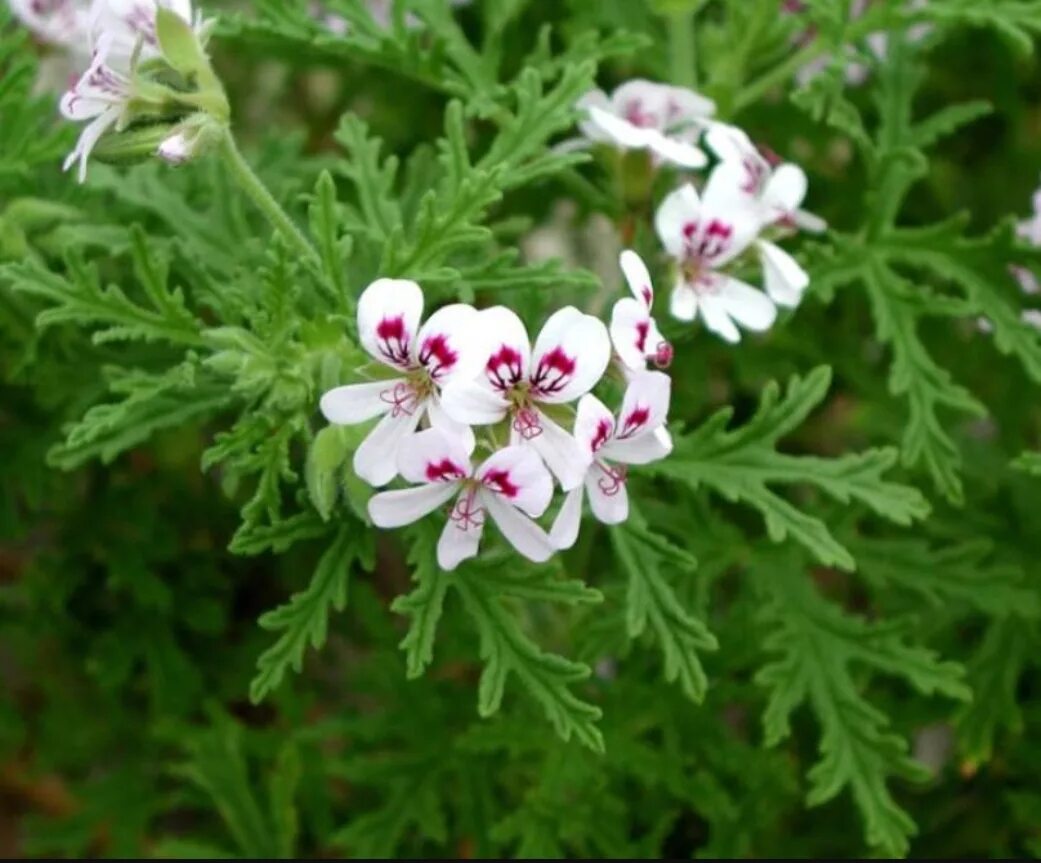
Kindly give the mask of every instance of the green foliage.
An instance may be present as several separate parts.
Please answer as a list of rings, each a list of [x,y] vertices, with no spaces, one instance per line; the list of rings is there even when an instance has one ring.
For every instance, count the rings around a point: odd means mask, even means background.
[[[0,643],[0,851],[10,856],[609,858],[922,856],[1037,856],[1041,536],[1041,339],[1016,276],[1041,273],[1041,253],[1016,231],[1041,167],[1034,141],[1039,0],[882,0],[853,15],[848,0],[812,0],[800,14],[778,13],[778,0],[477,0],[460,8],[440,0],[403,0],[381,7],[361,0],[202,4],[217,19],[208,40],[244,157],[225,148],[176,169],[154,160],[120,168],[93,163],[83,187],[59,170],[75,136],[38,76],[56,57],[0,10]],[[607,528],[586,516],[577,546],[541,567],[523,562],[489,526],[480,557],[446,573],[435,562],[443,512],[393,534],[375,530],[351,459],[370,427],[327,426],[317,401],[367,363],[355,326],[358,294],[379,275],[419,280],[429,310],[452,301],[510,305],[533,328],[565,303],[608,319],[622,288],[616,264],[622,246],[638,248],[656,276],[658,321],[674,347],[670,458],[629,469],[630,520]],[[726,119],[810,174],[809,208],[829,221],[821,236],[784,241],[812,275],[807,301],[737,347],[666,317],[669,285],[653,229],[653,208],[685,175],[631,153],[573,146],[579,96],[638,76],[702,87]],[[187,80],[208,74],[183,23],[164,11],[157,36]]]

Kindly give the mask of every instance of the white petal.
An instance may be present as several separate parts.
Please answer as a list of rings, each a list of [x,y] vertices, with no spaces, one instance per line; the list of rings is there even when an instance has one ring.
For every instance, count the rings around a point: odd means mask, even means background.
[[[96,143],[108,129],[115,125],[118,121],[120,108],[110,107],[97,117],[83,129],[73,151],[69,154],[64,163],[63,170],[68,170],[75,162],[79,161],[78,179],[80,183],[85,182],[88,159]]]
[[[734,344],[740,342],[741,338],[740,332],[728,314],[725,304],[718,295],[709,293],[699,297],[699,310],[702,320],[707,328],[721,337],[728,342]]]
[[[619,524],[627,519],[629,511],[628,496],[625,482],[617,468],[598,461],[584,483],[589,496],[591,510],[598,520],[606,524]]]
[[[610,360],[611,352],[610,339],[605,325],[597,318],[584,314],[573,307],[564,307],[551,316],[540,333],[533,351],[530,375],[532,394],[535,399],[551,403],[564,403],[572,401],[590,390],[602,377]]]
[[[422,412],[417,410],[410,414],[401,414],[387,413],[371,431],[356,451],[353,460],[353,466],[356,474],[371,485],[380,486],[387,484],[397,475],[398,450],[401,444],[415,430]]]
[[[692,184],[686,184],[668,195],[659,207],[655,215],[655,228],[663,245],[670,255],[676,258],[685,258],[687,238],[700,219],[702,206],[700,197]]]
[[[463,304],[450,304],[433,313],[419,331],[417,339],[416,358],[438,385],[443,386],[453,379],[470,380],[479,374],[487,357],[483,328],[479,322],[479,313],[471,306]]]
[[[527,377],[531,353],[530,341],[524,324],[512,310],[502,306],[481,310],[478,325],[485,333],[484,374],[492,388],[504,392]]]
[[[577,540],[581,521],[582,507],[584,496],[583,485],[581,484],[567,494],[550,530],[550,538],[554,547],[559,550],[565,550],[571,548]]]
[[[669,112],[670,117],[677,118],[691,119],[703,121],[715,113],[716,107],[714,101],[692,90],[683,87],[671,86],[667,88],[670,105],[675,109]]]
[[[665,423],[669,407],[671,391],[671,380],[667,374],[655,371],[647,371],[633,376],[624,396],[614,437],[620,440],[630,440],[647,434]]]
[[[462,512],[461,508],[477,507],[481,505],[472,497],[470,492],[465,491],[460,496],[440,536],[437,547],[437,564],[445,571],[452,571],[463,561],[475,557],[478,553],[486,516],[485,512]]]
[[[766,331],[774,322],[777,314],[775,305],[764,293],[734,278],[726,277],[723,285],[717,297],[724,306],[727,314],[743,327],[756,332]]]
[[[468,424],[459,422],[448,415],[442,406],[438,397],[432,396],[427,404],[427,416],[431,428],[439,429],[448,436],[460,442],[467,453],[472,453],[477,443],[472,429]]]
[[[357,316],[359,337],[363,346],[371,356],[383,363],[399,369],[407,370],[414,367],[416,338],[424,303],[423,294],[418,284],[410,280],[390,279],[379,279],[368,286],[359,297]]]
[[[799,230],[809,233],[821,233],[827,230],[828,226],[827,221],[815,214],[799,208],[791,216],[791,220]]]
[[[671,163],[684,168],[695,169],[704,167],[708,162],[708,158],[704,152],[694,144],[683,141],[677,138],[661,134],[651,138],[648,144],[650,150],[663,159]]]
[[[651,433],[625,440],[613,440],[606,445],[601,452],[602,457],[611,461],[634,465],[641,465],[660,460],[670,454],[673,448],[672,440],[667,430],[663,425]]]
[[[398,456],[398,470],[404,479],[413,483],[453,483],[469,477],[473,473],[469,456],[471,452],[460,439],[450,437],[439,429],[431,428],[410,436],[406,446],[401,446]]]
[[[638,149],[646,148],[653,139],[657,137],[654,130],[637,126],[599,107],[592,106],[587,109],[591,122],[597,126],[611,141],[623,147]]]
[[[611,413],[595,395],[587,394],[579,401],[574,429],[574,436],[583,450],[589,454],[590,458],[615,435],[615,420]]]
[[[642,258],[635,252],[631,250],[626,250],[621,253],[619,263],[632,294],[639,300],[646,309],[650,310],[653,304],[654,294],[652,282],[649,272]]]
[[[641,370],[646,368],[646,356],[653,322],[643,304],[634,298],[626,297],[616,302],[612,310],[609,332],[616,353],[624,365],[631,370]]]
[[[770,166],[744,131],[734,126],[719,122],[712,122],[705,134],[705,143],[720,161],[740,169],[741,177],[741,185],[745,186],[747,194],[758,195],[770,173]]]
[[[382,528],[394,528],[413,523],[435,510],[452,498],[458,489],[458,485],[450,483],[432,483],[411,488],[381,492],[371,496],[368,505],[369,515],[375,525]]]
[[[559,425],[539,411],[540,433],[528,439],[528,444],[536,451],[552,474],[557,477],[564,491],[570,491],[581,482],[591,461],[591,456],[578,442]]]
[[[506,540],[521,554],[532,561],[541,563],[549,559],[555,550],[549,537],[544,530],[519,511],[503,501],[498,495],[482,491],[480,496],[488,514],[492,519]]]
[[[699,304],[698,294],[687,284],[680,279],[674,287],[670,297],[670,312],[675,319],[688,322],[692,321],[696,318]]]
[[[393,393],[397,387],[406,385],[404,379],[391,380],[341,386],[328,391],[320,399],[320,411],[329,422],[340,425],[347,425],[364,422],[391,410],[394,402]]]
[[[724,162],[713,169],[703,193],[702,221],[698,226],[696,245],[700,242],[704,250],[703,258],[715,269],[721,267],[741,254],[758,234],[762,225],[762,211],[760,202],[751,192],[744,177],[745,171],[737,164]]]
[[[496,423],[505,417],[509,403],[501,394],[483,382],[457,380],[445,387],[441,395],[441,406],[446,414],[457,422],[469,425],[484,425]]]
[[[762,195],[763,203],[776,214],[775,218],[793,214],[798,210],[806,196],[808,181],[805,173],[798,165],[786,163],[777,167],[766,182]]]
[[[758,241],[757,245],[764,274],[764,286],[769,297],[778,305],[793,308],[798,305],[806,288],[809,284],[809,276],[793,257],[774,243],[765,241]]]
[[[589,115],[589,109],[595,107],[601,110],[611,112],[611,102],[602,90],[593,90],[583,95],[576,103],[576,108],[582,112],[582,118],[578,121],[579,128],[584,135],[591,140],[600,142],[610,140],[609,136],[604,131]]]
[[[500,497],[534,517],[542,515],[548,507],[553,493],[552,479],[539,457],[531,448],[522,445],[505,447],[492,454],[477,470],[475,475],[490,495]]]

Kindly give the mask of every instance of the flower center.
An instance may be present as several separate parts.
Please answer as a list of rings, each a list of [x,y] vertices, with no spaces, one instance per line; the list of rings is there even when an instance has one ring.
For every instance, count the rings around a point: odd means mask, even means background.
[[[512,428],[525,440],[532,440],[543,433],[540,416],[534,405],[532,397],[532,385],[526,381],[521,381],[508,389],[505,394],[510,404],[509,410],[512,417]]]
[[[477,494],[480,484],[475,480],[467,480],[464,486],[465,490],[457,499],[450,511],[449,518],[455,525],[457,529],[465,531],[470,529],[482,527],[485,521],[485,514],[484,510],[477,501]]]
[[[433,395],[434,386],[430,376],[426,369],[420,368],[410,372],[404,381],[398,381],[380,393],[380,399],[384,402],[391,405],[391,415],[396,418],[405,415],[410,416]]]

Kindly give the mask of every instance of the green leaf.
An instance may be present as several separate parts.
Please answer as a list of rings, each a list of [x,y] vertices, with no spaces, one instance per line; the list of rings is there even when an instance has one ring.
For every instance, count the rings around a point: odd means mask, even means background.
[[[281,633],[277,641],[260,656],[257,662],[257,673],[250,686],[250,699],[257,704],[280,685],[288,667],[300,672],[307,647],[318,649],[326,642],[329,613],[343,610],[347,600],[347,585],[352,567],[356,564],[368,569],[373,566],[371,545],[364,536],[359,536],[356,526],[350,525],[341,528],[319,561],[311,581],[305,591],[293,595],[288,603],[262,615],[258,622],[263,629]]]
[[[1036,476],[1041,476],[1041,453],[1028,451],[1021,454],[1012,462],[1012,466],[1017,469]]]
[[[340,426],[330,425],[318,431],[311,445],[305,469],[305,481],[311,501],[324,521],[330,520],[340,489],[339,476],[348,455],[347,443]]]
[[[677,682],[688,697],[698,703],[703,699],[708,685],[698,652],[717,650],[717,641],[701,620],[684,608],[666,577],[666,570],[677,570],[687,576],[696,568],[696,559],[650,530],[634,512],[627,523],[611,530],[611,542],[622,568],[628,574],[627,603],[627,626],[629,636],[635,639],[642,635],[649,625],[662,650],[665,679],[670,682]]]
[[[486,663],[479,683],[478,708],[481,716],[487,717],[499,712],[509,674],[514,674],[527,692],[542,705],[547,717],[564,740],[574,737],[595,752],[604,752],[603,736],[596,724],[602,715],[600,709],[576,697],[569,687],[590,675],[589,667],[543,651],[524,633],[515,617],[507,610],[494,591],[485,584],[480,574],[462,568],[454,575],[454,583],[477,627],[481,642],[481,655]]]
[[[771,539],[777,543],[789,537],[807,548],[822,563],[852,570],[856,565],[848,550],[837,541],[822,520],[805,514],[770,490],[772,484],[802,484],[815,486],[841,503],[859,502],[889,521],[905,525],[928,514],[929,506],[918,490],[882,478],[898,458],[896,452],[885,448],[831,459],[776,453],[777,440],[798,426],[823,399],[830,384],[830,368],[820,366],[804,378],[793,377],[782,399],[779,387],[773,382],[765,388],[756,415],[741,428],[727,430],[732,413],[728,407],[718,412],[698,429],[677,439],[673,454],[664,461],[648,466],[648,470],[696,488],[706,486],[729,500],[743,502],[761,511]]]
[[[451,575],[437,567],[436,548],[439,534],[424,523],[415,528],[416,538],[411,547],[408,562],[413,568],[413,580],[418,584],[410,594],[398,597],[391,606],[393,611],[411,617],[408,631],[399,647],[406,652],[407,677],[414,679],[422,675],[433,659],[433,649],[438,623],[442,615],[444,600],[451,582]]]
[[[848,787],[864,820],[867,843],[887,856],[905,855],[915,828],[910,816],[895,802],[887,785],[891,776],[925,779],[929,773],[908,757],[906,740],[890,731],[888,718],[864,698],[849,665],[855,663],[872,670],[899,677],[924,694],[938,693],[960,700],[969,700],[970,692],[963,681],[963,668],[953,663],[939,661],[931,651],[904,643],[900,626],[873,624],[847,614],[821,597],[812,586],[807,574],[790,555],[760,573],[758,579],[769,600],[762,615],[773,628],[765,647],[779,657],[760,670],[755,680],[771,692],[763,719],[767,745],[775,745],[790,734],[790,714],[803,703],[811,708],[821,727],[820,760],[808,773],[811,787],[806,800],[811,807],[825,803]]]

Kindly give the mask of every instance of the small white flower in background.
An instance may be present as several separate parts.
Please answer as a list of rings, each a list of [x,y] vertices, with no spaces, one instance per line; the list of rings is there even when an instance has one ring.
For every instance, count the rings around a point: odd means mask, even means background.
[[[319,405],[326,419],[335,424],[355,424],[382,417],[355,452],[353,463],[357,475],[377,487],[390,482],[397,473],[399,450],[424,419],[469,450],[475,445],[470,427],[451,419],[440,407],[440,390],[455,379],[470,379],[477,375],[484,358],[481,321],[475,308],[457,303],[437,310],[420,328],[424,299],[419,285],[409,280],[379,279],[366,288],[359,299],[357,315],[359,338],[364,349],[380,363],[400,374],[392,379],[341,386],[326,392]]]
[[[585,115],[579,126],[584,135],[593,142],[610,144],[625,149],[649,150],[658,159],[686,168],[700,168],[707,164],[706,155],[696,144],[715,108],[712,101],[688,89],[638,79],[622,84],[610,97],[601,90],[590,91],[580,99],[577,106]]]
[[[633,296],[619,299],[613,307],[609,331],[615,351],[625,370],[630,373],[644,371],[649,360],[662,369],[669,366],[673,357],[673,348],[662,336],[651,313],[654,297],[654,292],[649,272],[643,260],[632,250],[625,250],[620,257],[620,265]]]
[[[722,163],[712,171],[702,197],[690,183],[678,188],[664,200],[655,215],[655,228],[665,248],[678,264],[678,277],[670,298],[670,312],[679,320],[692,321],[700,316],[706,327],[731,343],[741,341],[738,326],[757,332],[768,330],[776,318],[775,304],[763,292],[721,271],[751,245],[758,235],[762,222],[760,205],[743,187],[744,173],[739,166]]]
[[[1030,217],[1017,223],[1016,230],[1017,236],[1031,246],[1041,246],[1041,187],[1032,194],[1032,206],[1033,212]],[[1010,273],[1017,282],[1024,294],[1033,296],[1041,293],[1041,284],[1034,272],[1024,266],[1012,264],[1008,268]],[[1021,312],[1021,321],[1037,329],[1041,329],[1041,309],[1026,309]],[[979,317],[977,321],[977,327],[981,332],[988,333],[993,332],[993,324],[985,317]]]
[[[514,312],[502,306],[481,311],[479,327],[487,332],[488,339],[483,372],[477,380],[454,379],[443,391],[444,410],[459,422],[471,425],[489,425],[510,418],[512,443],[525,444],[536,450],[566,491],[574,488],[582,479],[588,460],[571,435],[547,414],[548,409],[574,401],[591,390],[601,378],[610,360],[611,348],[607,329],[601,321],[572,307],[561,308],[547,320],[532,349],[524,325]]]
[[[70,51],[85,54],[88,35],[89,10],[90,0],[8,0],[8,4],[16,17],[43,43]]]
[[[490,518],[510,544],[521,554],[537,563],[548,560],[554,549],[546,532],[531,520],[542,515],[550,504],[553,492],[552,478],[535,452],[528,447],[512,446],[496,451],[475,470],[470,461],[472,448],[434,428],[417,433],[400,453],[399,469],[403,478],[418,485],[408,489],[381,492],[371,497],[368,507],[373,523],[383,528],[398,527],[412,523],[455,498],[437,547],[437,560],[441,569],[452,570],[461,562],[477,555],[486,520]]]
[[[74,164],[79,163],[78,178],[81,183],[85,180],[89,156],[101,136],[111,129],[120,129],[129,121],[130,105],[134,90],[130,71],[109,63],[114,40],[104,35],[96,41],[90,65],[60,100],[60,110],[65,118],[77,122],[88,121],[75,146],[64,162],[63,169],[67,170]]]
[[[201,19],[193,19],[192,0],[94,0],[91,10],[90,27],[95,40],[103,36],[111,40],[111,53],[114,60],[122,60],[128,67],[135,52],[139,52],[139,60],[148,60],[161,55],[156,30],[156,18],[159,7],[169,9],[190,24],[201,27]]]
[[[341,15],[328,12],[324,4],[319,2],[310,4],[310,15],[317,20],[328,30],[335,35],[343,36],[350,32],[350,22]],[[393,0],[366,0],[366,6],[375,23],[382,28],[387,30],[391,29],[393,22]],[[423,26],[422,19],[409,11],[405,17],[405,25],[410,29],[415,29]],[[470,4],[473,0],[447,0],[449,7],[462,7]]]
[[[579,402],[574,432],[575,438],[590,458],[584,482],[568,493],[550,532],[553,543],[560,550],[573,546],[578,535],[584,497],[588,494],[591,510],[596,518],[607,525],[626,521],[629,513],[626,465],[641,465],[664,458],[672,451],[672,442],[665,425],[670,399],[671,380],[661,372],[645,371],[634,376],[625,393],[618,419],[593,395],[586,395]]]

